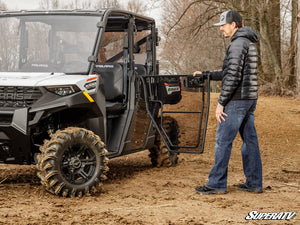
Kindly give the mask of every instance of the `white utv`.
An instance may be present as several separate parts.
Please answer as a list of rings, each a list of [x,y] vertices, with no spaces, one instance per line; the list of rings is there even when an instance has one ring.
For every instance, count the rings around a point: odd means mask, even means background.
[[[156,166],[171,166],[177,164],[179,148],[179,131],[177,122],[170,116],[163,116],[163,104],[177,104],[181,98],[180,76],[158,76],[158,62],[156,58],[156,49],[158,38],[154,19],[117,9],[101,9],[97,10],[13,11],[1,11],[0,16],[0,28],[1,32],[0,45],[0,163],[21,164],[37,164],[38,176],[47,190],[59,196],[80,196],[95,191],[101,182],[106,179],[108,159],[119,156],[149,149],[152,164]],[[199,125],[199,140],[203,152],[206,122]],[[181,75],[188,77],[187,82],[192,86],[203,87],[203,80],[197,80],[186,75]],[[208,108],[203,106],[199,115],[206,121]]]

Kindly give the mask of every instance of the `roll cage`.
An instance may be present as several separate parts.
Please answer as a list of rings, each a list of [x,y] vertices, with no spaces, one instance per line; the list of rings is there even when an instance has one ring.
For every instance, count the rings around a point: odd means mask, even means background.
[[[19,68],[16,72],[41,72],[40,69],[47,68],[44,72],[63,72],[67,74],[93,74],[96,63],[100,61],[98,55],[106,32],[125,32],[123,43],[124,43],[122,51],[116,53],[107,60],[107,62],[113,62],[123,57],[124,63],[128,65],[128,69],[134,70],[134,58],[133,54],[141,42],[146,43],[146,38],[152,47],[151,55],[149,55],[148,66],[152,66],[153,74],[157,74],[156,67],[156,54],[155,47],[157,40],[155,29],[155,21],[151,18],[138,15],[127,11],[115,9],[101,9],[97,10],[62,10],[40,11],[1,11],[0,18],[20,18],[18,36],[20,44],[11,42],[11,46],[15,45],[19,46],[19,56],[13,56],[13,58],[19,58]],[[52,58],[59,54],[59,47],[56,47],[65,40],[57,40],[57,32],[70,32],[68,31],[83,32],[92,32],[96,33],[95,37],[90,38],[94,40],[89,40],[89,45],[91,45],[91,49],[83,62],[88,64],[86,71],[82,71],[78,68],[71,70],[65,70],[57,69],[57,64],[53,69],[49,64],[53,62]],[[45,33],[43,38],[46,39],[49,46],[49,59],[33,64],[38,67],[37,71],[28,69],[24,71],[19,69],[28,61],[28,57],[33,57],[28,55],[28,26],[26,27],[25,23],[33,23],[35,27],[37,23],[49,25],[49,30],[46,38],[46,32],[44,27],[40,28],[40,32],[36,34],[31,34],[31,36],[36,36]],[[134,34],[147,30],[150,31],[148,36],[141,41],[134,43]],[[89,24],[80,21],[90,17],[98,18],[93,27],[90,21]],[[83,48],[76,42],[77,49]],[[57,18],[63,18],[64,15],[68,15],[62,20]]]

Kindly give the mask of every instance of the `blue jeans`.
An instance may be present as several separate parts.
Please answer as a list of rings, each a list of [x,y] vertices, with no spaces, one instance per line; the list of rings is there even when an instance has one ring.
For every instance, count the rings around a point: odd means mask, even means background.
[[[227,179],[228,165],[232,147],[232,143],[239,131],[243,142],[241,149],[244,173],[246,178],[246,185],[251,188],[262,189],[262,166],[256,130],[254,124],[254,112],[256,108],[257,100],[232,100],[225,106],[224,111],[229,117],[224,117],[226,121],[218,124],[216,136],[215,157],[215,163],[209,175],[209,181],[205,186],[212,188],[223,190],[227,190]]]

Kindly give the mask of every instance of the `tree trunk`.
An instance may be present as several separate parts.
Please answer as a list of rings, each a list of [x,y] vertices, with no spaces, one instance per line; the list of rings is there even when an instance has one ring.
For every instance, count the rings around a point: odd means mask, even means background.
[[[249,26],[252,28],[259,34],[261,33],[260,30],[260,22],[258,16],[259,14],[260,16],[260,11],[261,7],[256,7],[259,6],[259,0],[241,0],[241,11],[242,11],[244,15],[243,20],[245,22],[243,22],[245,26]],[[259,57],[258,66],[258,73],[261,77],[264,74],[263,69],[262,61],[262,57]],[[260,41],[256,43],[257,51],[258,51],[258,55],[261,55],[261,41]]]
[[[296,40],[297,46],[297,68],[296,66],[297,70],[298,86],[298,91],[299,97],[300,99],[300,37],[299,39],[300,35],[300,0],[298,0],[298,8],[297,25],[297,36]]]
[[[271,39],[270,37],[270,41],[272,48],[273,48],[276,55],[276,60],[279,65],[281,65],[281,22],[280,17],[281,19],[280,10],[280,0],[271,0],[273,1],[268,1],[267,6],[269,10],[268,11],[268,17],[267,15],[268,21],[268,29]],[[281,75],[277,74],[275,75],[279,76]]]
[[[297,20],[298,4],[298,0],[292,0],[292,13],[291,30],[290,49],[289,59],[289,63],[290,73],[288,77],[287,75],[287,87],[290,88],[295,88],[296,85],[297,87],[296,80],[296,66],[295,68],[296,60],[296,52],[297,44],[296,40],[297,24]]]
[[[277,94],[281,94],[282,87],[284,86],[283,82],[283,78],[281,60],[281,46],[280,42],[281,38],[280,29],[280,0],[272,1],[265,0],[260,2],[260,6],[258,9],[258,17],[260,29],[260,53],[262,64],[262,69],[263,75],[262,79],[268,83],[273,83]]]

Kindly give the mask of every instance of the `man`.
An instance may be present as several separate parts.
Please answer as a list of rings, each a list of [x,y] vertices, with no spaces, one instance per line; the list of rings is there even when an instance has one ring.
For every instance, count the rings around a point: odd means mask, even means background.
[[[215,163],[211,170],[208,183],[203,186],[196,187],[196,192],[204,194],[209,194],[226,193],[227,187],[227,177],[228,165],[232,147],[232,143],[239,131],[243,142],[241,149],[244,173],[246,178],[246,183],[237,185],[239,190],[258,193],[262,192],[262,167],[257,135],[254,123],[254,113],[257,101],[257,91],[258,87],[257,78],[257,50],[254,43],[258,42],[258,36],[256,32],[249,27],[242,27],[242,18],[238,12],[231,10],[222,13],[220,17],[220,22],[214,25],[219,26],[226,38],[231,38],[231,42],[227,48],[223,63],[222,70],[209,71],[212,80],[222,80],[222,88],[218,103],[216,110],[216,118],[218,122],[218,126],[216,135],[215,156]],[[195,71],[193,76],[199,75],[203,72]]]

